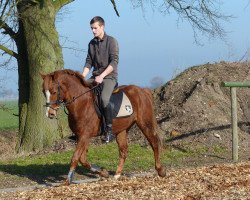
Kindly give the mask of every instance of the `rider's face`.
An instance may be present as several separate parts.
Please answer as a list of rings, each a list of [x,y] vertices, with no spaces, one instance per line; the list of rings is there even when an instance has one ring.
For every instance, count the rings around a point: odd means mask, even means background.
[[[98,37],[99,39],[103,39],[102,38],[104,34],[104,25],[100,25],[99,22],[94,22],[96,23],[91,24],[91,29],[93,33],[94,37]]]

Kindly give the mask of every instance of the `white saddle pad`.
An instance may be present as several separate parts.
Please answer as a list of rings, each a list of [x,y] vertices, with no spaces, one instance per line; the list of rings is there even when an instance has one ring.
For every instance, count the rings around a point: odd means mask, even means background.
[[[123,93],[123,96],[122,103],[119,110],[117,116],[115,117],[122,117],[129,116],[133,114],[133,108],[131,103],[129,99],[125,93]]]

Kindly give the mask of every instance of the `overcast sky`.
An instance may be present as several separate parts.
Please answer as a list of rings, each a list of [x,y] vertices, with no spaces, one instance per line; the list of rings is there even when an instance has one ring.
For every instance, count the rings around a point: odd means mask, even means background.
[[[195,65],[218,62],[222,60],[229,61],[238,61],[250,49],[250,28],[249,24],[250,16],[250,5],[248,5],[248,0],[235,1],[231,0],[225,0],[221,8],[224,9],[224,14],[231,14],[235,16],[230,23],[223,23],[224,28],[228,31],[226,43],[218,39],[209,40],[200,35],[200,40],[204,46],[195,45],[192,28],[188,23],[180,21],[177,25],[177,17],[174,13],[164,16],[158,12],[157,8],[153,9],[147,5],[143,13],[141,9],[133,9],[130,1],[117,0],[117,7],[121,17],[117,17],[109,0],[106,1],[102,0],[77,0],[63,8],[58,16],[56,25],[59,33],[64,56],[65,68],[76,70],[81,72],[85,62],[87,46],[93,36],[89,24],[90,19],[94,16],[98,15],[103,17],[106,22],[106,33],[113,36],[118,40],[120,51],[119,74],[119,84],[134,84],[142,86],[151,86],[150,80],[158,76],[166,82],[185,69]],[[17,89],[17,73],[6,72],[12,81],[11,88]],[[72,50],[72,48],[80,50],[78,51]],[[250,59],[249,53],[247,58]]]

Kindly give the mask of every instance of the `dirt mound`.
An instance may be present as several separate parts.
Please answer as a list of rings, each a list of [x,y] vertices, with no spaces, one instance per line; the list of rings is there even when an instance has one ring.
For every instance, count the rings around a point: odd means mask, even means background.
[[[195,66],[184,71],[174,79],[170,81],[161,87],[154,90],[155,106],[158,121],[161,129],[165,131],[167,137],[171,137],[173,139],[167,140],[173,142],[179,139],[190,140],[196,140],[206,146],[215,145],[226,145],[228,148],[231,144],[231,112],[230,89],[228,88],[221,87],[221,82],[226,81],[250,82],[250,62],[238,63],[233,63],[221,62],[214,64],[207,64],[199,66]],[[250,158],[250,153],[249,149],[250,145],[250,92],[249,88],[237,88],[238,112],[239,132],[240,140],[239,142],[241,150],[245,152]]]

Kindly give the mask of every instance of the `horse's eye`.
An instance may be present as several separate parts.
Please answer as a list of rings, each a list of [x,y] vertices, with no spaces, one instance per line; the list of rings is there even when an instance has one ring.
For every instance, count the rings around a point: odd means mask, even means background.
[[[52,89],[51,91],[50,89],[50,94],[53,95],[57,94],[56,93],[56,90]]]

